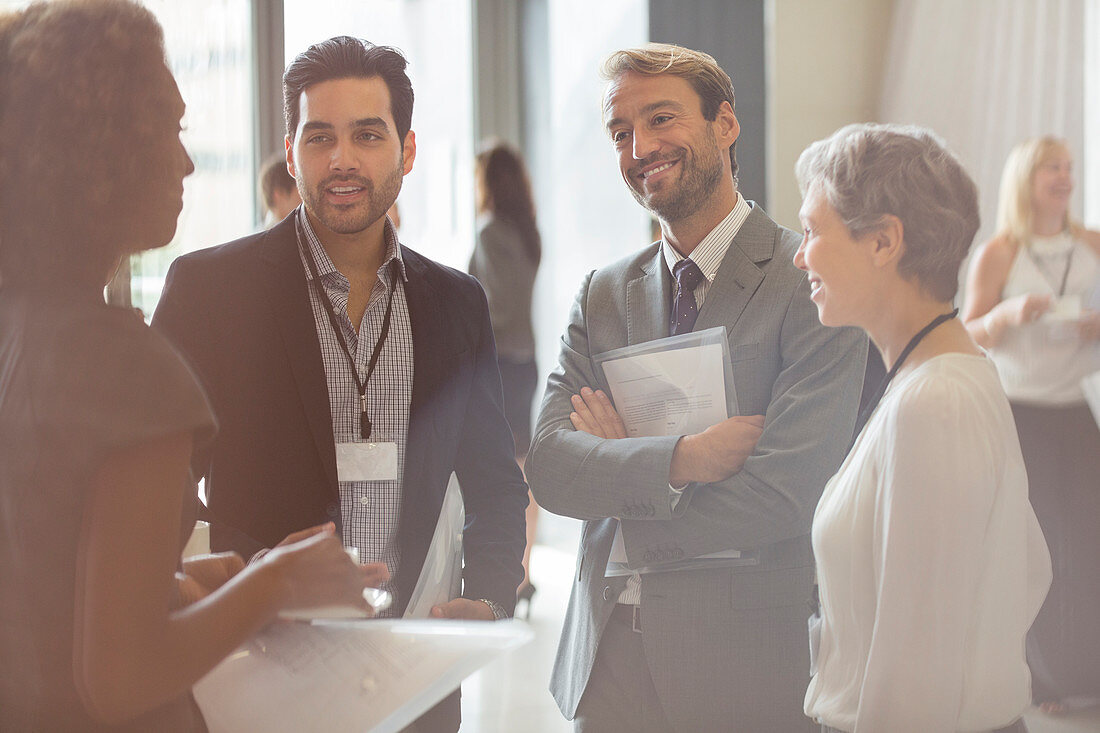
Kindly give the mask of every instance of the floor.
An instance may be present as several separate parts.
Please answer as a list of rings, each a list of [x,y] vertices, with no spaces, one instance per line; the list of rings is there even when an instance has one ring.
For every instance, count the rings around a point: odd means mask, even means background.
[[[539,543],[533,549],[532,572],[537,589],[529,622],[536,633],[534,642],[485,668],[463,684],[461,733],[568,733],[572,728],[558,710],[547,688],[575,565],[575,556],[580,530],[580,522],[544,514],[540,520]],[[1059,716],[1044,715],[1032,710],[1026,717],[1029,733],[1100,733],[1100,706]]]

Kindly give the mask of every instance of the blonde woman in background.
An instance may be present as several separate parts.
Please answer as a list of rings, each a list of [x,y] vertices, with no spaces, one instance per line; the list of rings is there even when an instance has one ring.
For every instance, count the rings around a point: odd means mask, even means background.
[[[1086,230],[1070,218],[1070,199],[1074,188],[1072,155],[1063,141],[1048,136],[1022,142],[1010,152],[1001,180],[996,236],[977,250],[970,269],[963,318],[974,340],[989,352],[998,369],[1012,406],[1029,478],[1031,498],[1051,550],[1055,575],[1049,596],[1028,637],[1028,656],[1032,671],[1034,699],[1045,712],[1059,712],[1069,705],[1091,704],[1100,694],[1100,431],[1084,400],[1080,379],[1100,369],[1100,314],[1095,311],[1100,280],[1100,232]]]

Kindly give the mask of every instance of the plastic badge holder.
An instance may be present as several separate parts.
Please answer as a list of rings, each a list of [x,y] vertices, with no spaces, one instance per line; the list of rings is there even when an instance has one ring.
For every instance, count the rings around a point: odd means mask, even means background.
[[[598,354],[593,359],[627,428],[628,437],[689,434],[699,432],[729,416],[739,414],[726,328],[720,327],[659,339]]]

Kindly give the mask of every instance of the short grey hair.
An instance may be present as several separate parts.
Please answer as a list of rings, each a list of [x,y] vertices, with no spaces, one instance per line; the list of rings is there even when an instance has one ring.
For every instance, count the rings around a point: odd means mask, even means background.
[[[977,187],[954,155],[932,130],[917,126],[867,123],[844,126],[828,138],[812,143],[800,156],[794,169],[803,197],[812,189],[818,189],[844,222],[853,238],[863,237],[881,226],[886,215],[893,215],[902,222],[906,249],[897,267],[901,276],[917,282],[926,292],[943,301],[952,301],[958,289],[958,273],[980,225]]]

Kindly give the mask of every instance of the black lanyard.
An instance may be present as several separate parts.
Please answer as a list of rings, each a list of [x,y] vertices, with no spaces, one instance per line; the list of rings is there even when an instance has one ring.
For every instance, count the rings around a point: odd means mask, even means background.
[[[1068,250],[1063,273],[1057,295],[1060,298],[1064,296],[1067,285],[1073,257],[1075,251],[1071,243],[1071,248]],[[1040,265],[1038,260],[1029,247],[1026,250],[1035,267],[1043,277],[1049,281],[1050,279],[1045,271]],[[1053,283],[1051,285],[1053,289]]]
[[[868,421],[884,395],[889,385],[909,355],[930,332],[943,323],[956,317],[959,312],[957,308],[949,313],[939,315],[928,324],[911,339],[901,353],[899,357],[885,376],[858,417],[852,440],[849,449],[849,453],[859,434]]]
[[[372,352],[368,365],[365,379],[361,379],[355,360],[344,337],[333,307],[321,283],[319,273],[307,240],[302,230],[301,223],[297,221],[299,241],[302,246],[311,276],[311,281],[321,302],[331,327],[346,358],[358,392],[360,408],[360,433],[363,440],[369,440],[372,432],[372,424],[367,411],[366,387],[375,369],[383,347],[389,333],[394,296],[400,271],[395,257],[389,264],[391,284],[389,288],[387,305],[380,334]]]

